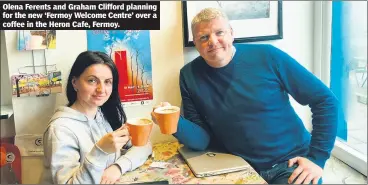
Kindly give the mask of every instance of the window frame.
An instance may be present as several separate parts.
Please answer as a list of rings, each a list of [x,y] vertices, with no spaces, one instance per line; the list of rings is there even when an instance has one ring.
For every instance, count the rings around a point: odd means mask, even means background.
[[[330,88],[330,74],[331,52],[331,39],[332,13],[332,1],[315,1],[314,8],[314,54],[313,71],[316,76]],[[334,147],[332,151],[332,155],[366,176],[367,176],[367,156],[352,148],[345,143],[339,138],[337,138]]]

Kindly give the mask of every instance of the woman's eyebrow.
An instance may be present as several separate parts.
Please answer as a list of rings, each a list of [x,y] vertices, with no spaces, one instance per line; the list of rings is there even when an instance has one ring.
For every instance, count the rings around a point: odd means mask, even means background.
[[[90,78],[88,77],[93,77],[99,79],[101,79],[94,75],[90,75],[86,77]],[[105,80],[109,80],[114,78],[112,77],[108,78],[104,79]]]

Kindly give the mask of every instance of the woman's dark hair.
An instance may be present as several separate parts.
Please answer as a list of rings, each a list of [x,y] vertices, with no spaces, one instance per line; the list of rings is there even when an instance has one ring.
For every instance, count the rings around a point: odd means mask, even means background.
[[[105,118],[111,126],[113,130],[120,128],[122,124],[127,120],[126,116],[121,104],[120,97],[118,91],[119,75],[116,67],[114,63],[110,57],[106,54],[102,52],[94,51],[86,51],[79,54],[74,63],[72,67],[68,78],[66,90],[67,97],[69,102],[68,105],[69,106],[73,105],[77,98],[77,93],[74,89],[72,83],[73,77],[77,78],[90,66],[94,64],[105,64],[111,69],[113,77],[113,85],[112,92],[108,100],[101,106],[101,110]]]

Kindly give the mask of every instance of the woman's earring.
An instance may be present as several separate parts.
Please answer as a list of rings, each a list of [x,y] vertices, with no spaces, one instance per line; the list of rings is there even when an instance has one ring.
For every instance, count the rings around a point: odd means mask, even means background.
[[[75,88],[74,89],[77,93],[78,90]]]

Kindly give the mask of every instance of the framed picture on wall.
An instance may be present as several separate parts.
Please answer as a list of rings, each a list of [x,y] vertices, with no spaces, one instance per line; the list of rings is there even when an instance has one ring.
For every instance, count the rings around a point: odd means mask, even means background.
[[[282,1],[182,1],[183,22],[184,42],[184,47],[194,46],[191,26],[191,22],[195,15],[203,9],[209,7],[222,9],[228,17],[233,30],[235,40],[234,43],[252,42],[259,41],[282,39],[283,38],[282,19]]]

